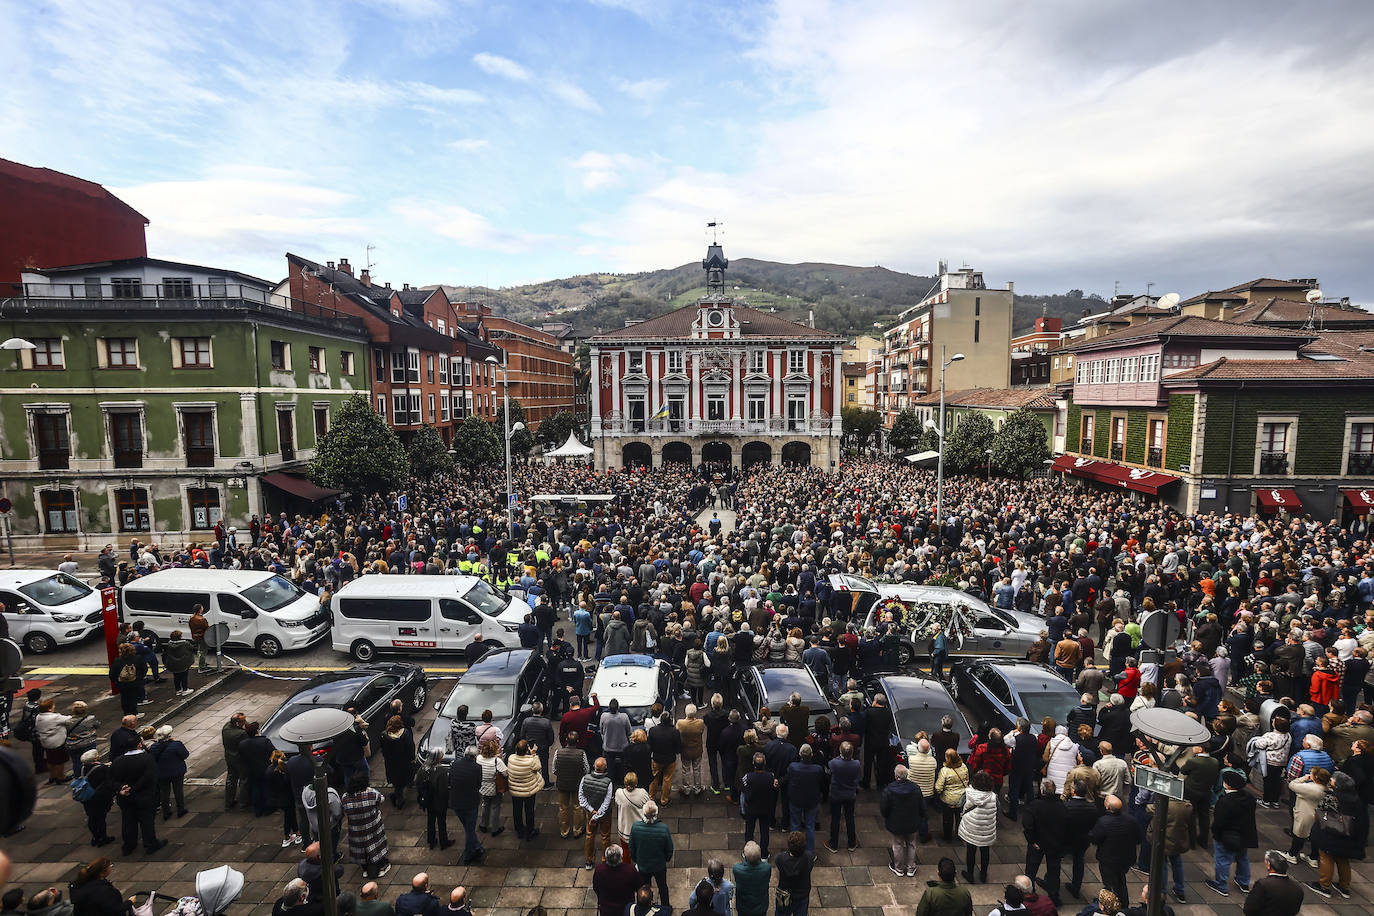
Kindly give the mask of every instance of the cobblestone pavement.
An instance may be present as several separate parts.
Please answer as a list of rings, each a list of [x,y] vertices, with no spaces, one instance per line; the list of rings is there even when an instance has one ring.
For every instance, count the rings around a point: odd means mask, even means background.
[[[231,713],[240,710],[263,721],[293,688],[292,681],[259,679],[240,673],[224,692],[200,696],[166,716],[191,751],[187,817],[158,823],[159,833],[171,843],[154,856],[119,857],[117,844],[101,849],[117,861],[112,880],[126,894],[155,888],[172,895],[191,892],[196,871],[227,862],[244,871],[248,882],[235,912],[267,913],[301,855],[298,847],[282,849],[280,814],[255,820],[248,811],[223,811],[223,765],[218,732]],[[582,869],[581,844],[558,837],[554,793],[544,792],[537,812],[542,834],[530,843],[519,843],[508,828],[500,837],[484,839],[491,852],[484,867],[456,865],[461,844],[441,853],[428,850],[424,838],[424,815],[412,801],[400,812],[387,806],[385,819],[394,867],[383,880],[389,900],[405,890],[414,872],[427,870],[441,896],[458,883],[469,887],[478,913],[512,916],[538,903],[557,916],[567,912],[589,912],[595,905],[590,873]],[[888,870],[887,833],[882,829],[875,793],[866,793],[858,806],[860,849],[832,854],[819,846],[811,910],[819,916],[894,916],[911,914],[939,857],[951,854],[962,866],[963,846],[935,841],[921,848],[917,878],[896,877]],[[15,865],[12,883],[31,888],[69,881],[78,865],[93,856],[81,811],[64,788],[41,788],[36,812],[27,829],[3,841]],[[677,848],[670,877],[673,904],[680,909],[709,857],[735,863],[743,843],[742,822],[722,799],[708,793],[699,800],[677,800],[663,812]],[[1017,825],[1003,817],[991,858],[988,884],[972,887],[976,913],[985,913],[996,904],[1003,885],[1022,870],[1025,843]],[[1245,898],[1237,891],[1222,899],[1201,884],[1210,874],[1210,858],[1195,850],[1185,856],[1190,905],[1174,906],[1180,916],[1208,913],[1239,916]],[[1309,894],[1304,914],[1374,912],[1374,864],[1356,863],[1353,900],[1326,901]],[[1261,838],[1266,847],[1285,846],[1286,811],[1261,811]],[[72,697],[105,689],[96,678],[64,685]],[[357,889],[363,881],[357,866],[347,865],[341,887]],[[431,692],[431,701],[445,696],[453,681],[440,681]],[[1310,881],[1315,871],[1301,864],[1292,870],[1297,880]],[[1085,890],[1096,890],[1097,871],[1090,858]],[[118,718],[118,705],[104,703],[99,715]],[[1132,897],[1140,894],[1141,875],[1130,873]],[[433,712],[428,707],[416,730],[421,734]],[[1075,913],[1082,904],[1066,898],[1066,912]],[[461,838],[461,826],[450,817],[452,836]],[[110,829],[118,831],[118,810],[111,812]],[[374,758],[374,777],[381,780],[381,760]],[[1255,852],[1256,876],[1263,871]]]

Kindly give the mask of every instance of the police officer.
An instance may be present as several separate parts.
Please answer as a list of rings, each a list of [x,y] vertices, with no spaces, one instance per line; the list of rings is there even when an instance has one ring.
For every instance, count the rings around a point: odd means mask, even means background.
[[[571,646],[565,643],[563,649],[555,663],[554,670],[554,688],[551,692],[550,715],[557,719],[568,708],[570,696],[580,695],[584,679],[584,671],[582,665],[575,657]]]

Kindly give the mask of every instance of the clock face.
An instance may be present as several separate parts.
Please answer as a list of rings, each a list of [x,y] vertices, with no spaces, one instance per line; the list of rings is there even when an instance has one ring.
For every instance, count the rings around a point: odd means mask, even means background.
[[[707,312],[706,320],[709,327],[720,327],[724,324],[725,316],[721,310],[714,309]]]

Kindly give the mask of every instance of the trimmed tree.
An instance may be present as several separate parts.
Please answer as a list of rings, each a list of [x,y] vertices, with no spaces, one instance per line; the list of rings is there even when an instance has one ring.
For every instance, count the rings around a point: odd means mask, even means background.
[[[875,411],[869,409],[856,407],[846,407],[841,410],[842,428],[842,435],[854,446],[861,449],[866,447],[873,435],[881,426],[881,416]]]
[[[1051,456],[1046,426],[1036,414],[1026,409],[1021,409],[1008,416],[1001,429],[996,432],[991,448],[993,448],[992,463],[1003,473],[1024,479],[1032,472],[1042,467]]]
[[[514,432],[511,438],[511,451],[513,458],[526,458],[533,448],[535,441],[524,415],[523,408],[518,399],[510,399],[510,426],[514,427],[517,423],[526,423],[525,427]],[[494,425],[499,444],[501,437],[505,434],[504,411],[504,403],[499,399],[495,416]]]
[[[915,451],[920,452],[933,451],[938,452],[940,447],[939,439],[935,429],[923,426],[915,447]]]
[[[914,411],[908,409],[900,412],[895,419],[888,437],[888,444],[894,453],[901,454],[912,452],[915,448],[922,431],[922,426]]]
[[[345,401],[336,414],[329,429],[317,444],[316,455],[309,468],[309,478],[319,486],[336,488],[358,495],[376,492],[386,492],[403,486],[411,470],[405,450],[394,432],[374,410],[364,395],[358,394]]]
[[[540,423],[537,433],[538,440],[545,445],[554,448],[560,446],[566,441],[569,434],[578,428],[579,424],[574,413],[564,410],[546,419]]]
[[[978,412],[968,412],[961,416],[955,429],[947,435],[947,446],[945,456],[945,471],[971,472],[985,465],[988,459],[987,451],[991,448],[995,434],[994,427],[986,415]]]
[[[456,461],[464,467],[470,470],[487,465],[502,463],[504,456],[500,435],[495,426],[478,415],[469,415],[457,429],[453,439],[453,448],[456,454]]]
[[[453,462],[447,448],[437,430],[429,424],[424,424],[414,435],[409,444],[408,451],[412,476],[423,479],[452,471]]]

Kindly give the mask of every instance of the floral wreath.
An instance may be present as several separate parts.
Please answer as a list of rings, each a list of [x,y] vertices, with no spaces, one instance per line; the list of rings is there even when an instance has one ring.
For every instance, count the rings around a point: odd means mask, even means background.
[[[909,623],[913,641],[919,645],[922,641],[929,641],[935,637],[935,627],[938,623],[947,637],[953,638],[962,646],[963,640],[972,636],[973,628],[966,609],[962,605],[926,603],[919,603],[910,609]]]

